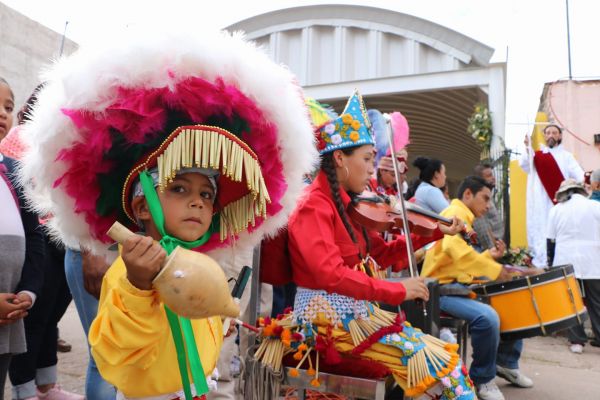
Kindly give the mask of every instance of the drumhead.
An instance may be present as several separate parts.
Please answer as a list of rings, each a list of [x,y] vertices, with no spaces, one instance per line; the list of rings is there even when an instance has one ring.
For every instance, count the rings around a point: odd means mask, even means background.
[[[482,295],[492,295],[526,287],[528,286],[527,280],[524,276],[520,278],[517,278],[510,281],[498,282],[493,282],[471,288],[476,293]],[[548,271],[541,274],[529,277],[531,284],[535,286],[535,285],[544,283],[567,276],[572,275],[574,272],[573,266],[569,264],[567,265],[553,267]]]

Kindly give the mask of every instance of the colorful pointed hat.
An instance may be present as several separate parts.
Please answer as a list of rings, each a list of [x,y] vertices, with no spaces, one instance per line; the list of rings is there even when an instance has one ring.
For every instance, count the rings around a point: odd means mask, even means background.
[[[321,127],[318,133],[318,150],[323,154],[342,149],[370,144],[373,145],[374,141],[371,129],[371,125],[361,96],[356,90],[348,101],[342,114],[337,118]]]
[[[211,168],[219,173],[214,223],[218,227],[202,247],[204,251],[224,246],[234,238],[238,244],[255,245],[264,234],[274,233],[287,219],[303,187],[302,176],[312,169],[316,156],[311,125],[301,90],[290,72],[274,63],[263,53],[237,35],[201,32],[127,32],[116,40],[81,48],[76,54],[57,63],[45,77],[48,83],[41,91],[30,122],[25,125],[23,136],[30,148],[24,155],[21,179],[34,206],[42,213],[52,213],[50,228],[68,247],[81,245],[101,254],[110,240],[105,233],[115,220],[136,229],[130,204],[132,187],[142,172],[157,168],[159,191],[183,168]]]

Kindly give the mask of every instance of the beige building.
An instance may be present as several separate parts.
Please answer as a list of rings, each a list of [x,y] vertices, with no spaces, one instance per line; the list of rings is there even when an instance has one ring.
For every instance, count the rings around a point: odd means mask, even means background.
[[[16,97],[16,107],[20,108],[40,81],[40,71],[60,55],[62,35],[34,21],[0,2],[0,76],[8,81]],[[64,39],[63,54],[70,54],[77,48],[77,44],[68,39]]]
[[[252,17],[231,25],[226,29],[245,31],[248,37],[266,48],[273,59],[286,65],[296,74],[308,95],[333,106],[339,113],[355,87],[360,90],[368,108],[376,108],[383,112],[400,111],[407,117],[411,129],[410,159],[420,154],[440,158],[446,165],[452,187],[471,171],[480,158],[480,149],[467,132],[467,121],[477,101],[487,104],[492,114],[494,135],[504,138],[506,63],[490,63],[493,49],[467,36],[424,19],[393,11],[371,7],[346,5],[315,5],[279,10]],[[500,149],[500,141],[496,140],[493,146],[493,155],[497,155]]]

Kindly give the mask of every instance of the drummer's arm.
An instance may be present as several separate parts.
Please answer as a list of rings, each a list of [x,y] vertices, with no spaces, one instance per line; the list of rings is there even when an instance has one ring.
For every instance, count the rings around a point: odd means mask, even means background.
[[[547,264],[549,267],[553,265],[553,262],[555,254],[556,241],[553,239],[548,238],[547,241]]]
[[[442,242],[443,250],[453,261],[453,267],[469,275],[474,276],[485,276],[493,280],[497,279],[503,271],[502,265],[496,262],[491,255],[488,249],[480,254],[470,246],[461,238],[457,236],[445,236]]]
[[[555,224],[556,214],[557,210],[556,207],[552,207],[549,213],[546,224],[547,228],[546,236],[547,246],[547,264],[550,268],[553,264],[555,255],[556,239],[556,222]]]

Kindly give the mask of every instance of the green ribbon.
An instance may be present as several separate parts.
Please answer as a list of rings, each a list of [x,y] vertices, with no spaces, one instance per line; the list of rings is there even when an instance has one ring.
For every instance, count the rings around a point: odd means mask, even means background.
[[[191,321],[187,318],[178,316],[165,305],[165,310],[175,344],[179,369],[186,400],[193,400],[187,367],[188,360],[197,396],[201,396],[209,392],[205,374],[198,352]],[[151,176],[146,170],[140,174],[140,182],[154,222],[162,238],[159,242],[169,256],[178,246],[188,249],[196,248],[207,242],[213,231],[214,223],[199,240],[191,242],[183,241],[167,234],[164,225],[164,216],[160,202],[154,186],[154,182]]]

